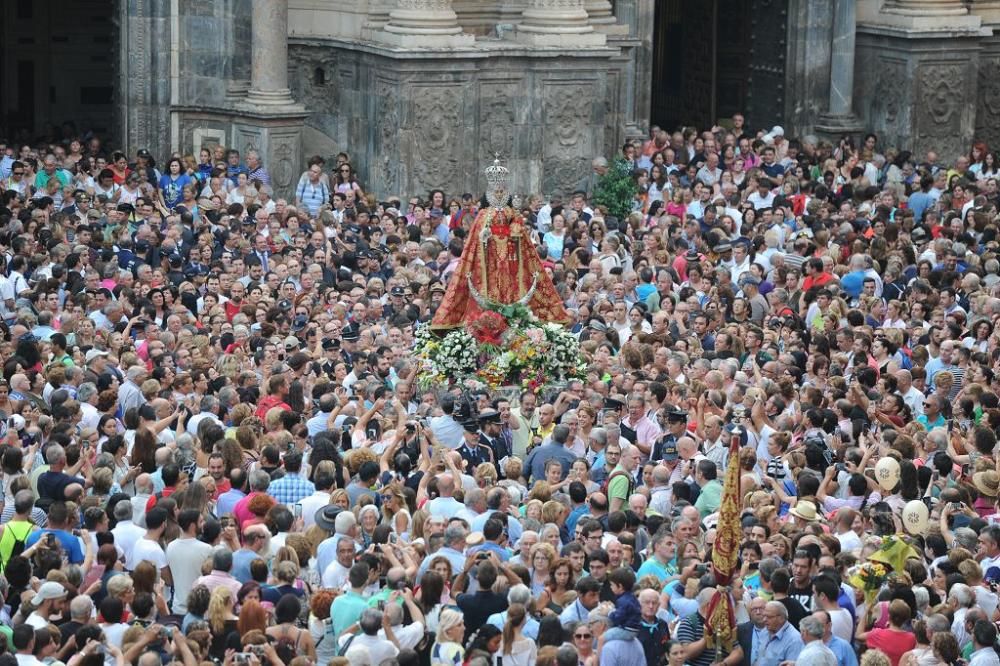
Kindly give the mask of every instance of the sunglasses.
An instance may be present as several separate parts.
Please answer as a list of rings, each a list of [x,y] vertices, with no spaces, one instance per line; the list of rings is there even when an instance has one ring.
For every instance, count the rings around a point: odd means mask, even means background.
[[[586,634],[574,634],[574,638],[579,639],[592,639],[593,635],[588,633]]]

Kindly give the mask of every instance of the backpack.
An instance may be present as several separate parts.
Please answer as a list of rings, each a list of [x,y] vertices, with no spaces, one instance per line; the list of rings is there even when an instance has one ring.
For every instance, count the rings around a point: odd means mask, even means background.
[[[628,489],[626,495],[626,500],[631,496],[635,488],[635,482],[631,475],[626,471],[622,470],[618,470],[613,472],[605,479],[600,488],[600,492],[605,495],[610,503],[609,487],[612,480],[619,476],[625,476],[628,480]]]
[[[25,532],[22,537],[18,537],[14,532],[12,523],[5,526],[3,537],[5,538],[8,532],[14,540],[10,555],[0,563],[0,573],[4,570],[7,563],[14,557],[21,555],[25,549],[25,544],[26,540],[33,530],[35,526],[28,524]]]

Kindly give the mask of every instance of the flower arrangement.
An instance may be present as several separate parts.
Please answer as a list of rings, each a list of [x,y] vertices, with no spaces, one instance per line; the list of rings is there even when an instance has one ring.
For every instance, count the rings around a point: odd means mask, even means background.
[[[465,327],[453,330],[441,338],[422,325],[417,331],[415,353],[423,365],[418,380],[423,387],[458,384],[494,389],[503,386],[517,386],[537,392],[552,384],[583,376],[584,365],[581,360],[578,339],[562,325],[540,322],[525,305],[512,304],[485,311]]]
[[[867,608],[871,610],[879,591],[885,583],[888,577],[889,569],[881,562],[867,561],[856,566],[852,569],[848,578],[848,584],[863,592]]]

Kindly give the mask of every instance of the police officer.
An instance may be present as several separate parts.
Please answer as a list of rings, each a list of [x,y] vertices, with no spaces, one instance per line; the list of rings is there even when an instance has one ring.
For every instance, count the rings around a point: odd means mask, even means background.
[[[490,449],[493,460],[498,472],[499,478],[503,478],[502,466],[512,454],[508,444],[501,436],[501,430],[502,426],[500,413],[493,409],[484,409],[479,416],[480,429],[479,434],[480,449],[484,447]]]
[[[467,469],[471,474],[479,464],[486,462],[494,462],[492,448],[480,444],[480,420],[474,416],[468,416],[461,422],[464,442],[457,450],[467,464]]]
[[[680,438],[686,435],[688,415],[688,412],[672,407],[665,408],[666,433],[658,439],[654,446],[650,456],[650,461],[660,461],[664,456],[665,447],[671,447],[676,452],[677,443]]]
[[[354,367],[356,352],[356,345],[360,338],[360,329],[356,324],[352,323],[342,329],[341,338],[343,343],[341,353],[344,361],[350,367]]]

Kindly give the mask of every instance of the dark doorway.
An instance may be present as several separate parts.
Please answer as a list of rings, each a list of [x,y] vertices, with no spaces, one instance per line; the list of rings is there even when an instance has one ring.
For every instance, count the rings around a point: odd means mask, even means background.
[[[745,113],[751,127],[779,123],[783,120],[785,63],[787,48],[787,0],[656,0],[653,51],[653,81],[651,122],[671,130],[686,124],[707,128],[739,112]]]
[[[50,0],[46,2],[27,0],[13,0],[0,5],[0,132],[12,140],[30,141],[41,138],[59,137],[64,123],[72,123],[76,133],[92,131],[107,139],[114,132],[113,94],[117,71],[115,0]]]

